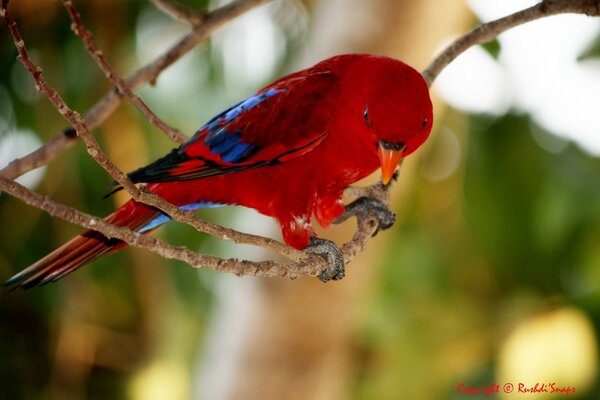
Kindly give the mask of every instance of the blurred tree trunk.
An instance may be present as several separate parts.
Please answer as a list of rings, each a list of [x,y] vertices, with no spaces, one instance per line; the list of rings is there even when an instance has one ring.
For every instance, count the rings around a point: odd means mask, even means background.
[[[237,300],[227,299],[245,307],[237,310],[238,322],[232,331],[232,326],[211,337],[216,339],[205,344],[212,355],[202,369],[197,398],[216,400],[227,399],[303,399],[341,399],[350,398],[354,362],[353,341],[358,325],[358,316],[365,306],[373,282],[388,246],[393,246],[383,233],[369,243],[368,250],[357,258],[348,268],[346,278],[340,282],[321,283],[316,279],[302,279],[295,281],[246,279],[233,281],[224,291],[223,296],[237,296]],[[436,47],[445,36],[463,31],[471,19],[464,2],[456,0],[441,2],[434,0],[421,1],[395,0],[319,0],[311,3],[312,29],[307,51],[296,64],[299,69],[335,54],[353,52],[383,54],[401,59],[421,70],[429,62]],[[394,202],[400,206],[402,195],[410,190],[411,167],[416,164],[413,158],[406,163],[396,190]],[[347,239],[354,223],[354,219],[345,225],[331,230],[326,235],[340,241]],[[221,357],[230,359],[230,368],[220,369],[215,363],[223,362]],[[217,305],[216,312],[227,312]],[[228,370],[228,377],[218,376]],[[231,354],[231,347],[235,347],[235,355]]]

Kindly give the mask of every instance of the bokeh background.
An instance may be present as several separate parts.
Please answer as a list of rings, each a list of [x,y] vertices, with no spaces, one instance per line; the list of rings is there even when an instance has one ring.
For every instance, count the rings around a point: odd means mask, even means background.
[[[561,16],[519,27],[489,45],[469,51],[442,74],[433,89],[436,118],[431,140],[405,162],[392,199],[397,225],[370,241],[368,251],[354,260],[344,281],[324,284],[313,278],[295,280],[242,278],[192,268],[137,249],[128,249],[102,259],[57,283],[33,291],[0,292],[0,399],[421,399],[469,399],[460,388],[513,384],[516,392],[492,394],[499,399],[566,399],[557,393],[516,394],[519,382],[529,388],[549,384],[576,389],[569,399],[597,399],[600,316],[600,20],[578,16]],[[529,1],[457,0],[277,0],[229,24],[161,75],[156,85],[138,92],[164,120],[190,134],[213,115],[281,75],[341,52],[370,52],[397,57],[422,70],[444,43],[478,23],[529,6]],[[74,109],[84,112],[110,87],[70,29],[69,17],[56,0],[11,1],[10,6],[34,59],[42,65],[47,78]],[[90,0],[76,2],[86,24],[117,71],[125,76],[151,60],[188,30],[144,1]],[[0,26],[0,164],[33,150],[66,125],[35,87],[15,58],[16,53],[5,26]],[[4,194],[0,196],[0,277],[4,280],[77,234],[81,228],[59,221]],[[127,198],[123,194],[103,201],[110,179],[79,144],[45,167],[20,178],[22,183],[58,201],[96,215],[106,215]],[[173,145],[129,104],[124,104],[95,132],[103,147],[121,169],[132,170],[166,153]],[[156,234],[167,240],[209,254],[259,259],[272,256],[259,249],[223,243],[184,226],[171,223]],[[227,208],[199,213],[203,218],[242,230],[279,237],[273,222],[249,210]],[[350,222],[322,234],[337,240],[347,239],[354,225]],[[218,7],[223,1],[185,1],[198,9]]]

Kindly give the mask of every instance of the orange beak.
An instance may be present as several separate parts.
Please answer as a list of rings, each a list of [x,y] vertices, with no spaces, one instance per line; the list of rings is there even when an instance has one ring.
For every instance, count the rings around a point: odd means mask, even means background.
[[[383,142],[380,142],[378,146],[378,152],[380,160],[382,173],[382,181],[383,185],[387,185],[389,183],[393,176],[397,166],[402,157],[405,148],[396,149],[396,150],[388,148]]]

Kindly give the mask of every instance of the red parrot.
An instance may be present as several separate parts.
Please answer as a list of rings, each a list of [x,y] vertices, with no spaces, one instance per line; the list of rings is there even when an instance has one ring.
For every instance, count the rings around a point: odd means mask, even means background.
[[[383,204],[369,198],[360,199],[345,208],[341,199],[344,189],[381,167],[383,185],[390,181],[400,159],[414,152],[429,136],[433,120],[428,87],[419,72],[402,62],[388,57],[358,54],[350,54],[332,57],[304,70],[285,76],[211,119],[186,142],[158,160],[129,174],[133,183],[146,183],[149,190],[186,211],[225,205],[238,205],[252,208],[279,221],[284,241],[290,246],[326,256],[331,266],[319,276],[324,281],[344,277],[344,266],[340,251],[332,242],[317,238],[311,226],[313,213],[320,226],[326,227],[345,213],[369,212],[380,215],[380,227],[385,228],[393,224],[393,216]],[[88,262],[125,246],[122,241],[107,238],[96,231],[88,230],[3,283],[27,288],[56,281]],[[146,234],[170,219],[155,208],[137,202],[132,199],[106,218],[107,222]]]

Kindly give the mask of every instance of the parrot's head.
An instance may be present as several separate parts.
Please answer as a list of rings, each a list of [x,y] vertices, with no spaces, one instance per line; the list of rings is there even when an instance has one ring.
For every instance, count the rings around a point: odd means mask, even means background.
[[[411,67],[400,61],[385,57],[373,56],[367,56],[359,59],[353,68],[356,80],[361,83],[362,93],[358,94],[354,100],[356,113],[362,113],[361,117],[366,130],[371,136],[381,163],[383,184],[387,184],[391,179],[400,160],[413,152],[423,144],[430,134],[433,121],[432,105],[427,85],[420,73]]]

